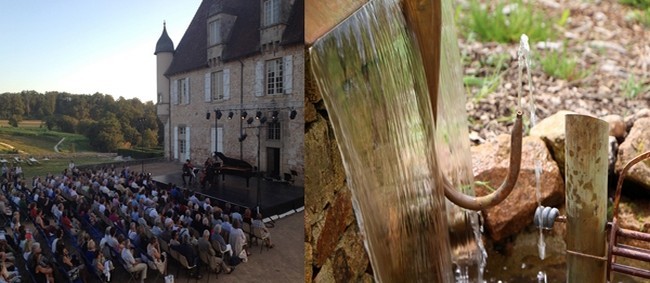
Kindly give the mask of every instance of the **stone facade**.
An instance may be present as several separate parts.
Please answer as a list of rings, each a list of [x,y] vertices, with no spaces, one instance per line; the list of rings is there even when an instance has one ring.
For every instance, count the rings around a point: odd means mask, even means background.
[[[303,186],[304,164],[303,158],[304,138],[304,46],[300,44],[278,44],[262,46],[257,40],[257,52],[235,58],[225,58],[212,54],[216,51],[206,43],[205,49],[209,60],[202,66],[187,71],[164,74],[167,79],[163,84],[167,89],[159,90],[158,114],[165,126],[165,155],[168,159],[182,161],[189,158],[196,164],[202,164],[215,150],[215,146],[228,157],[244,160],[269,175],[284,177],[286,173],[298,173],[292,177],[296,185]],[[267,94],[267,60],[279,59],[281,66],[283,92],[278,94]],[[279,138],[270,136],[269,127],[274,111],[279,114],[276,120],[280,125]],[[176,51],[174,60],[179,60],[183,55],[178,55],[186,39],[194,36],[186,34],[196,30],[190,26]],[[263,124],[256,118],[249,124],[246,120],[250,117],[255,117],[259,110],[268,121]],[[232,31],[228,33],[235,37],[244,32],[263,32],[258,29],[252,31],[234,30],[239,26],[235,24]],[[215,86],[211,73],[221,71],[223,81],[219,80],[220,84]],[[222,90],[223,98],[212,97],[215,88]],[[216,120],[216,110],[221,112],[221,118]],[[247,119],[240,119],[243,112],[247,113]],[[281,41],[282,33],[278,33],[277,43]],[[294,119],[289,118],[292,111],[296,113]],[[220,134],[216,135],[215,120]],[[227,118],[230,112],[234,113],[232,119]],[[189,100],[184,96],[186,91],[189,95]],[[218,52],[227,52],[223,47]],[[185,88],[183,80],[189,82]],[[280,24],[284,28],[288,28],[286,24]],[[246,139],[240,139],[245,133]]]

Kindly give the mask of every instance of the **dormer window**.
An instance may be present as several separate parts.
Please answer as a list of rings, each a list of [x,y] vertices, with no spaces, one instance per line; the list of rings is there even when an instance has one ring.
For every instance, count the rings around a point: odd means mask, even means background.
[[[221,20],[217,19],[212,21],[209,24],[208,33],[209,31],[208,37],[208,41],[209,45],[216,45],[222,43],[221,30]]]
[[[269,26],[274,25],[280,22],[280,13],[281,9],[280,8],[281,0],[264,0],[263,5],[263,12],[264,18],[263,20],[264,26]]]

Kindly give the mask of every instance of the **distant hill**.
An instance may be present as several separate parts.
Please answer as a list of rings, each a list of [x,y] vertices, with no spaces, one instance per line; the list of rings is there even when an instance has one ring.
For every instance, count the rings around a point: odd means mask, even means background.
[[[63,141],[58,146],[58,150],[62,153],[94,152],[95,151],[90,144],[88,138],[80,134],[74,134],[48,130],[44,127],[41,127],[42,121],[32,120],[21,122],[18,127],[9,126],[7,120],[0,120],[0,154],[17,154],[35,156],[45,156],[57,153],[54,148],[62,139]]]

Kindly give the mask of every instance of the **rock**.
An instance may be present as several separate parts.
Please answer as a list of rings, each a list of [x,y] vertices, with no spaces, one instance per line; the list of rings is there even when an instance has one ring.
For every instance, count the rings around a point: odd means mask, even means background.
[[[625,141],[621,144],[618,151],[618,155],[615,168],[615,173],[620,174],[626,164],[635,157],[649,150],[650,150],[650,118],[641,118],[636,121]],[[640,185],[645,189],[650,190],[650,167],[647,162],[640,162],[629,170],[627,175],[625,176],[626,180],[634,182]]]
[[[334,278],[334,272],[332,266],[331,261],[328,260],[322,267],[319,271],[315,277],[313,282],[315,283],[336,282]]]
[[[625,119],[626,129],[628,133],[631,129],[634,123],[637,119],[650,117],[650,109],[646,108],[645,108],[625,117]]]
[[[568,114],[574,114],[575,112],[562,110],[537,123],[530,131],[530,136],[535,136],[540,138],[545,142],[561,171],[564,175],[565,155],[564,153],[565,149],[565,116]]]
[[[313,277],[312,259],[313,259],[312,251],[312,247],[310,243],[306,241],[305,246],[305,261],[304,265],[305,273],[305,281],[303,282],[311,282]],[[309,225],[304,225],[307,226]]]
[[[322,100],[312,87],[305,94],[308,106],[306,111],[305,136],[305,158],[305,282],[372,282],[372,275],[366,273],[369,263],[369,259],[364,247],[352,209],[351,194],[346,186],[345,175],[340,153],[330,124],[322,113]],[[345,269],[339,269],[346,265]]]
[[[519,232],[532,222],[534,212],[538,204],[536,198],[535,164],[539,159],[542,168],[541,185],[542,205],[549,206],[556,206],[562,203],[564,198],[564,186],[562,176],[558,167],[548,150],[544,142],[539,137],[525,137],[523,143],[521,169],[517,183],[513,191],[501,204],[483,211],[486,226],[491,238],[497,242]],[[472,148],[473,171],[475,181],[486,182],[494,189],[501,185],[508,172],[510,135],[501,135],[494,141]],[[477,195],[485,195],[492,192],[484,186],[475,186]]]
[[[345,281],[358,281],[357,279],[361,274],[365,274],[366,269],[370,262],[368,257],[366,256],[366,252],[364,244],[355,222],[355,226],[351,229],[347,229],[340,244],[341,249],[345,251],[347,265],[350,269],[352,274],[355,276]]]
[[[608,174],[612,176],[615,172],[615,166],[617,158],[618,150],[618,142],[616,138],[612,136],[609,136],[608,147]]]
[[[352,223],[354,219],[354,214],[352,209],[351,194],[349,190],[340,190],[335,200],[327,211],[327,215],[324,220],[324,226],[317,240],[316,250],[314,252],[316,266],[322,265],[334,251],[340,241],[348,225]]]
[[[601,119],[607,122],[608,122],[610,128],[609,135],[614,137],[618,140],[622,141],[624,139],[627,132],[626,125],[624,119],[624,118],[619,115],[608,115],[601,118]]]

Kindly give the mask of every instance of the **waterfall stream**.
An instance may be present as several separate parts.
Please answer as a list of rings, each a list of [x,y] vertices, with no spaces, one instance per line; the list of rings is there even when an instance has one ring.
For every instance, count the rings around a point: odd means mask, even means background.
[[[354,209],[377,282],[453,282],[449,236],[444,196],[439,177],[435,150],[433,117],[420,56],[407,29],[398,0],[378,0],[369,2],[330,32],[316,41],[309,50],[314,78],[323,97],[342,156],[348,185],[352,192]]]

